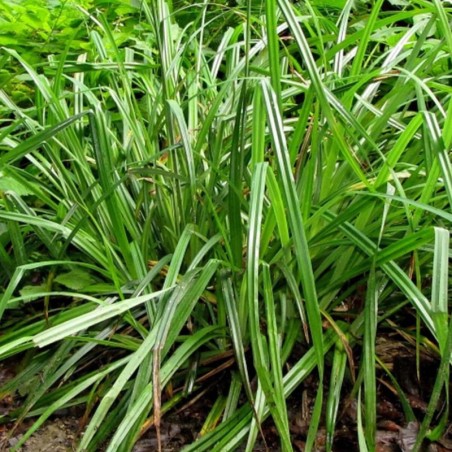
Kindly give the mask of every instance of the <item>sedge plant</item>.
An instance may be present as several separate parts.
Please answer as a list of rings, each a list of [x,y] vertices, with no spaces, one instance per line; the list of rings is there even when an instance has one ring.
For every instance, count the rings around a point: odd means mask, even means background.
[[[186,451],[253,449],[265,436],[264,420],[269,419],[276,427],[282,451],[293,447],[288,400],[309,376],[318,382],[305,439],[306,450],[314,450],[320,428],[326,429],[326,450],[332,450],[339,416],[348,390],[358,401],[358,439],[361,450],[376,449],[377,377],[390,381],[403,405],[406,421],[417,419],[401,387],[378,353],[377,340],[384,331],[402,332],[419,354],[432,353],[440,363],[430,402],[422,418],[415,448],[420,448],[424,439],[439,439],[449,421],[449,376],[452,335],[448,296],[452,186],[451,14],[451,6],[439,0],[399,1],[308,1],[186,2],[131,2],[126,11],[137,25],[124,36],[119,26],[88,2],[85,8],[68,3],[83,21],[84,46],[66,45],[62,52],[31,61],[12,44],[1,49],[0,65],[14,68],[14,80],[27,88],[28,96],[16,96],[10,80],[0,88],[0,209],[1,317],[0,356],[7,363],[20,360],[15,376],[0,388],[0,394],[21,397],[21,404],[0,419],[16,430],[26,417],[35,421],[15,446],[16,450],[55,413],[64,408],[79,407],[85,423],[77,450],[128,451],[151,426],[158,432],[165,415],[203,392],[209,379],[221,372],[224,387],[212,399],[196,441],[185,446]],[[438,398],[445,393],[447,399],[441,412]]]

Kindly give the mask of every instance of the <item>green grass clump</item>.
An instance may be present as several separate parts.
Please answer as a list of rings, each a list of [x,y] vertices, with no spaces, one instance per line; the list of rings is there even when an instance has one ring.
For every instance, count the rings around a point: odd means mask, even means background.
[[[253,451],[263,420],[271,416],[284,450],[292,450],[286,399],[312,374],[319,382],[305,447],[311,451],[321,424],[327,429],[327,449],[332,451],[336,421],[347,391],[358,400],[358,438],[361,450],[375,449],[378,376],[395,384],[407,421],[416,419],[404,393],[376,350],[376,337],[396,331],[415,346],[418,358],[425,351],[437,357],[439,367],[430,402],[421,422],[415,450],[426,437],[435,441],[444,433],[449,417],[449,375],[452,340],[448,296],[452,184],[451,7],[442,1],[343,2],[338,10],[331,1],[291,2],[287,0],[185,4],[160,0],[127,5],[128,37],[118,31],[121,26],[95,9],[95,1],[80,10],[86,32],[81,49],[68,40],[64,50],[36,63],[18,52],[23,43],[2,48],[0,65],[16,68],[16,78],[5,81],[0,90],[0,169],[1,357],[22,360],[17,376],[0,389],[1,394],[20,394],[24,403],[2,420],[20,422],[28,416],[37,419],[16,447],[24,443],[49,417],[62,408],[82,406],[88,423],[79,444],[79,450],[130,450],[148,425],[159,427],[162,415],[204,390],[203,378],[233,355],[234,363],[222,371],[225,390],[215,399],[198,440],[184,450],[234,450],[241,444]],[[444,392],[448,396],[444,408],[437,403]],[[10,86],[25,86],[18,95]]]

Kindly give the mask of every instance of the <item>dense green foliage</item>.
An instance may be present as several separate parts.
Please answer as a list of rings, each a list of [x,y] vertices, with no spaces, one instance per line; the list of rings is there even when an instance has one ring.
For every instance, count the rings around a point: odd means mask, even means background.
[[[375,449],[377,376],[395,386],[407,421],[419,419],[418,449],[425,438],[438,439],[449,420],[449,374],[452,343],[448,292],[452,193],[451,6],[439,0],[310,1],[296,2],[285,0],[217,2],[154,1],[0,1],[0,261],[1,315],[0,357],[22,360],[17,374],[0,392],[25,397],[22,406],[1,420],[19,422],[30,415],[37,419],[21,443],[59,409],[80,404],[89,420],[79,450],[95,450],[104,442],[110,451],[130,450],[145,426],[159,426],[160,416],[204,390],[202,377],[220,368],[225,386],[206,418],[201,438],[185,450],[235,450],[240,443],[253,450],[262,420],[270,416],[277,428],[283,450],[292,450],[286,400],[311,374],[320,380],[305,445],[310,451],[320,424],[325,425],[330,451],[345,384],[357,402],[360,449]],[[422,418],[413,411],[378,350],[377,337],[395,332],[418,353],[434,355],[439,367],[430,403]],[[219,366],[234,355],[234,365]]]

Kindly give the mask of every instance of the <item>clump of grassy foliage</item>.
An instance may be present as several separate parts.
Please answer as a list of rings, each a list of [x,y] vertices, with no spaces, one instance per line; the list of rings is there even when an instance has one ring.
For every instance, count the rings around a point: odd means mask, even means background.
[[[418,347],[436,355],[440,364],[430,403],[420,426],[415,450],[427,436],[434,439],[443,433],[449,414],[448,391],[452,336],[448,299],[452,174],[449,154],[452,142],[451,59],[452,47],[451,6],[439,0],[344,2],[338,10],[329,2],[252,1],[228,4],[133,1],[135,26],[125,39],[114,22],[95,9],[83,10],[86,45],[76,50],[68,41],[63,51],[33,63],[15,50],[14,42],[2,49],[1,64],[16,67],[15,81],[27,87],[28,97],[15,98],[6,81],[0,91],[0,259],[2,272],[0,357],[21,359],[17,376],[0,389],[2,394],[19,392],[24,399],[21,407],[2,420],[19,422],[29,416],[37,419],[16,448],[60,408],[82,405],[89,420],[78,448],[91,451],[106,443],[108,451],[131,450],[146,425],[158,425],[163,414],[203,389],[199,379],[234,354],[234,366],[224,369],[229,388],[215,400],[199,439],[184,450],[234,450],[242,443],[252,451],[263,419],[272,417],[284,450],[292,450],[286,399],[311,374],[320,380],[305,446],[311,450],[321,421],[327,427],[327,449],[331,451],[343,384],[351,384],[358,403],[358,436],[361,450],[374,450],[376,429],[376,374],[382,371],[375,343],[380,331],[399,330]],[[399,390],[407,421],[416,417]],[[447,404],[438,415],[438,399],[445,389]],[[292,354],[296,343],[305,351],[301,357]],[[359,299],[353,310],[348,303],[353,295]]]

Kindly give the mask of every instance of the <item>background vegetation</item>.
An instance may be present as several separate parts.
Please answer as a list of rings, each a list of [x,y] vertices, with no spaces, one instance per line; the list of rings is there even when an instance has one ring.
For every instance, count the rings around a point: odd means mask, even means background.
[[[336,423],[345,401],[356,401],[359,449],[375,450],[378,387],[385,383],[397,396],[406,421],[419,421],[415,451],[426,437],[434,442],[445,434],[449,421],[449,378],[452,344],[449,308],[449,237],[452,193],[451,4],[440,0],[268,1],[201,2],[169,1],[0,1],[0,264],[1,358],[20,362],[15,375],[0,391],[23,398],[19,408],[2,417],[2,422],[36,419],[16,448],[60,408],[81,406],[87,426],[79,444],[79,450],[128,450],[151,425],[158,430],[162,416],[201,394],[221,375],[221,383],[206,412],[199,439],[184,450],[235,450],[240,444],[253,451],[264,418],[272,418],[283,450],[292,450],[288,398],[311,377],[319,383],[310,414],[305,450],[313,449],[320,425],[327,429],[326,449],[332,450]],[[422,384],[421,364],[427,355],[433,359],[434,378],[425,410],[416,412],[393,370],[387,344],[398,354],[403,348],[412,354]]]

